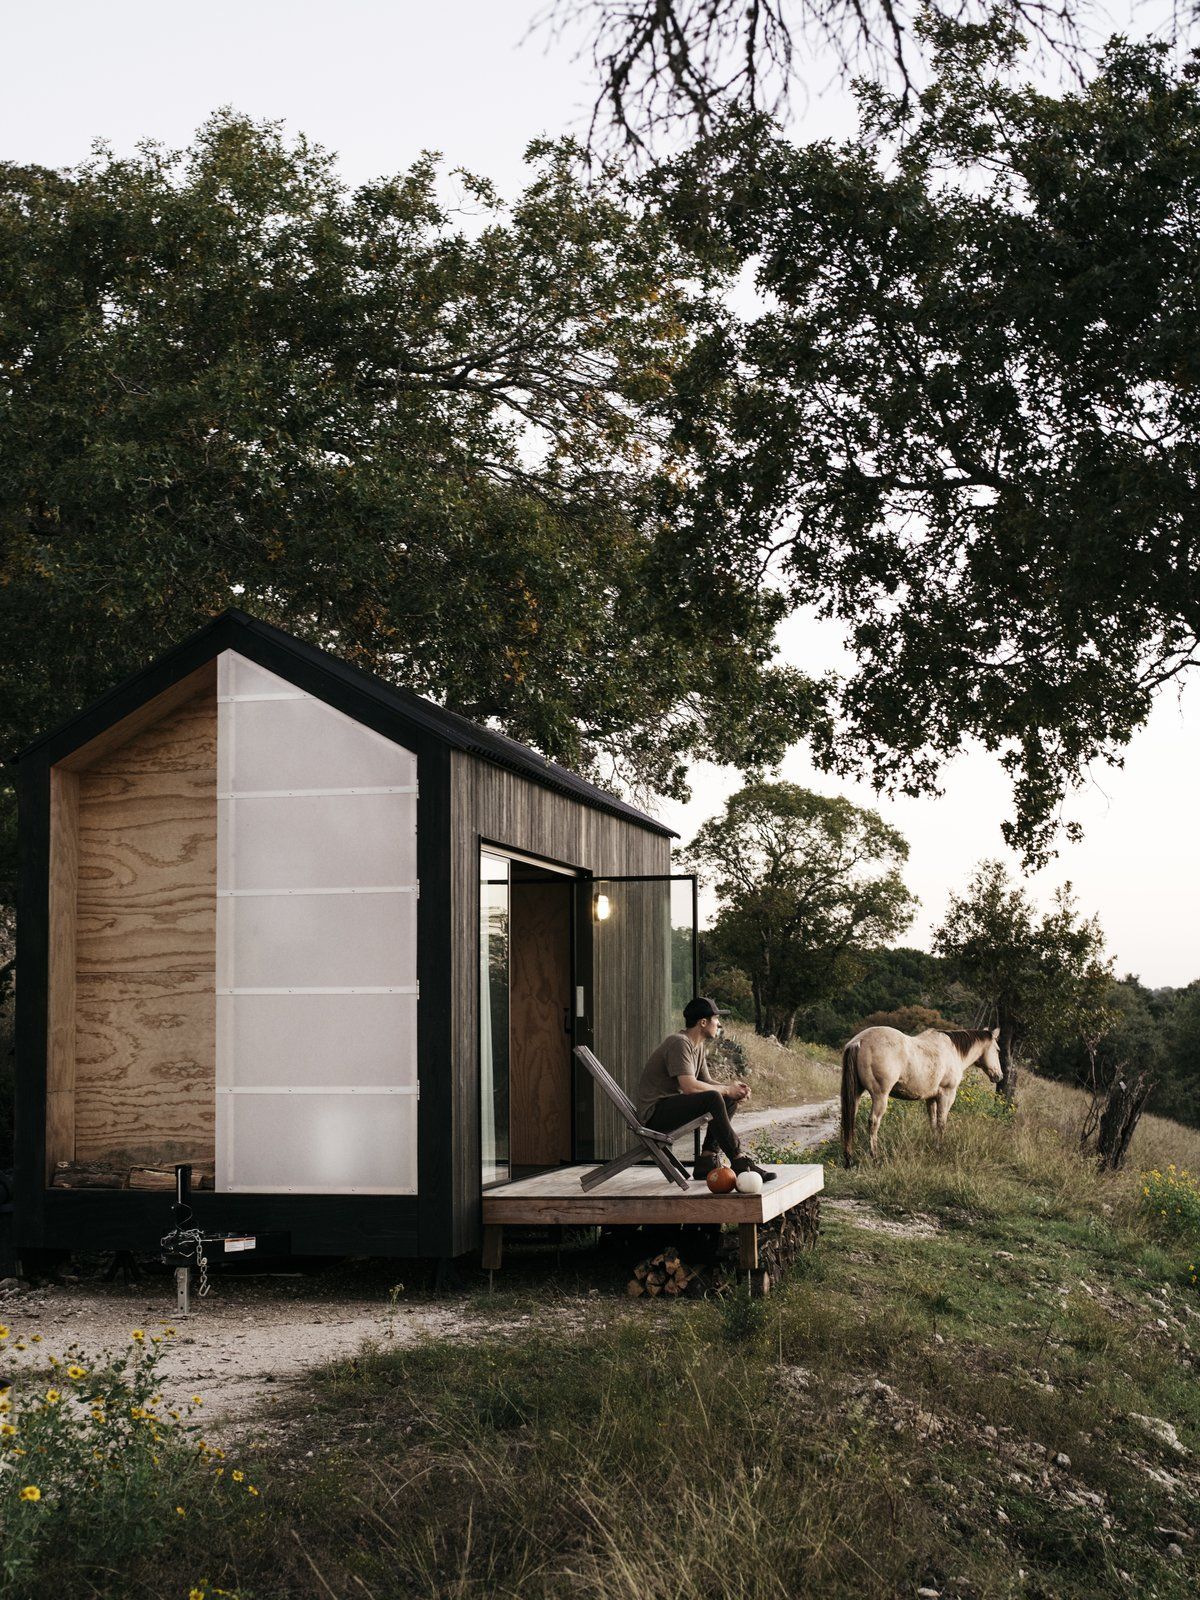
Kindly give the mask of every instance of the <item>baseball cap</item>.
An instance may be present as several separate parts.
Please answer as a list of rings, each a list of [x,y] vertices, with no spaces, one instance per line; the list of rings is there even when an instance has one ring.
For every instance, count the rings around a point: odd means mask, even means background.
[[[694,997],[685,1005],[683,1014],[686,1025],[690,1027],[694,1025],[699,1021],[711,1017],[721,1018],[722,1012],[711,999],[703,997]]]

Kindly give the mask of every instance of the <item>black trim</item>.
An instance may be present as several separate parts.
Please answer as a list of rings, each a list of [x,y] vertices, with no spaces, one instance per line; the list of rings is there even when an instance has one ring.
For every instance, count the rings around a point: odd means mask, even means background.
[[[417,1196],[381,1196],[225,1194],[191,1191],[194,1224],[204,1230],[288,1234],[295,1254],[332,1255],[354,1254],[411,1257],[421,1255]],[[17,1231],[17,1248],[34,1246],[80,1250],[129,1249],[153,1254],[172,1225],[173,1192],[49,1189],[44,1195],[44,1225],[37,1240],[21,1225]]]
[[[421,741],[418,772],[418,977],[417,1038],[420,1098],[418,1105],[418,1175],[419,1223],[422,1254],[448,1257],[473,1247],[480,1224],[477,1204],[457,1203],[461,1183],[459,1163],[470,1159],[455,1128],[455,1070],[467,1067],[454,1059],[454,990],[456,954],[452,944],[451,753],[445,746],[431,739]],[[478,1195],[478,1162],[476,1158],[471,1194]]]
[[[47,762],[35,759],[23,764],[17,775],[19,834],[16,949],[17,971],[15,1018],[15,1159],[14,1236],[18,1244],[36,1246],[42,1244],[46,1122],[46,1083],[48,1048],[50,770]]]
[[[671,828],[512,739],[343,662],[335,656],[235,609],[229,609],[145,668],[123,681],[87,708],[38,738],[11,759],[20,762],[41,751],[52,764],[224,649],[233,649],[400,743],[411,744],[413,735],[431,735],[447,745],[515,772],[554,791],[668,837],[678,837]]]

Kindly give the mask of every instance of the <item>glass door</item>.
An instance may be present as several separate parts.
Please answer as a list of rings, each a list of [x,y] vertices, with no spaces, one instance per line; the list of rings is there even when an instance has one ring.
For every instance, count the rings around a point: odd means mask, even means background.
[[[599,877],[581,887],[577,933],[580,1031],[589,1035],[592,1051],[631,1096],[645,1061],[662,1039],[683,1026],[682,1008],[698,990],[697,880],[692,874]],[[624,1125],[606,1100],[595,1093],[590,1080],[576,1079],[576,1159],[609,1159],[620,1153],[628,1141]]]
[[[509,1125],[510,863],[508,858],[480,851],[479,1028],[481,1113],[481,1180],[484,1187],[508,1180],[510,1168]]]

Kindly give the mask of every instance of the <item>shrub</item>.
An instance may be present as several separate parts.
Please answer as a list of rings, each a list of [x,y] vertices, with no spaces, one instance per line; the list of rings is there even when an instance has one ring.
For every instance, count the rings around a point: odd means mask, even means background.
[[[20,1390],[9,1384],[0,1393],[0,1595],[27,1594],[30,1577],[50,1552],[76,1551],[85,1564],[91,1551],[112,1563],[131,1557],[154,1541],[168,1538],[197,1506],[208,1523],[244,1495],[259,1496],[240,1469],[226,1471],[223,1452],[201,1441],[195,1416],[203,1400],[196,1395],[181,1406],[169,1406],[159,1389],[158,1368],[174,1330],[164,1325],[160,1334],[133,1329],[127,1351],[89,1363],[77,1346],[69,1346],[63,1357],[48,1354],[46,1370],[23,1374]],[[23,1350],[41,1342],[41,1335],[15,1336],[0,1323],[0,1344]]]
[[[964,1077],[960,1085],[952,1112],[965,1112],[972,1115],[983,1116],[1010,1123],[1014,1120],[1015,1106],[1001,1095],[997,1095],[990,1082],[977,1074],[971,1074]]]
[[[1200,1236],[1200,1181],[1185,1168],[1169,1163],[1164,1170],[1154,1169],[1142,1174],[1142,1210],[1156,1232],[1173,1236]]]

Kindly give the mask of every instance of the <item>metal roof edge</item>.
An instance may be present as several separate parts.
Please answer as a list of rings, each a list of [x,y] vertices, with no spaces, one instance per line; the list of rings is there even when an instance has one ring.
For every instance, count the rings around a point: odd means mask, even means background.
[[[351,691],[400,716],[416,730],[431,735],[455,749],[525,777],[566,796],[672,839],[680,836],[669,826],[525,745],[353,665],[332,653],[231,606],[97,698],[7,758],[6,764],[17,764],[49,745],[68,738],[76,724],[81,729],[77,744],[83,744],[102,728],[136,708],[137,700],[125,705],[145,678],[165,676],[168,684],[227,648],[236,648],[238,634],[249,633],[274,652],[295,655]],[[111,705],[114,714],[106,721],[102,713]],[[173,676],[169,669],[180,662],[180,671]],[[68,744],[61,755],[76,747]]]

